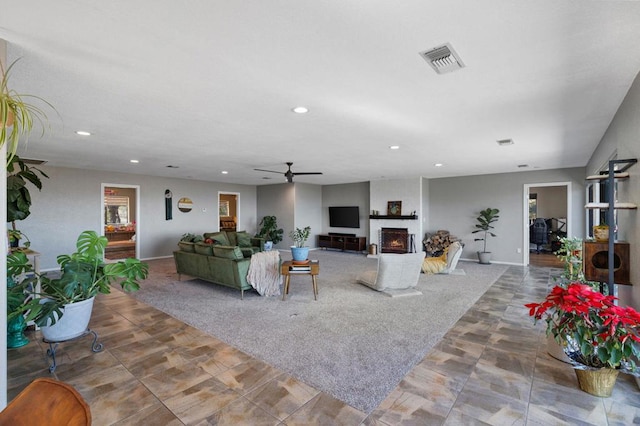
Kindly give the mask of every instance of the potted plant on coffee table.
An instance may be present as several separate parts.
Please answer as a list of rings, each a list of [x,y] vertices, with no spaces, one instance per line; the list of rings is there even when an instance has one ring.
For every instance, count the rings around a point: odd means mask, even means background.
[[[490,230],[494,228],[493,223],[497,222],[499,216],[498,214],[500,209],[488,208],[481,211],[476,219],[478,223],[475,226],[476,230],[472,231],[472,233],[483,233],[483,237],[474,239],[474,241],[483,241],[483,250],[477,252],[480,264],[490,264],[491,256],[491,252],[487,252],[487,240],[489,236],[496,237],[496,234]]]
[[[289,235],[295,244],[291,247],[292,257],[294,263],[306,263],[308,260],[308,254],[309,248],[303,245],[308,239],[311,229],[309,225],[304,228],[295,228],[295,230],[290,231]]]
[[[581,389],[593,395],[609,397],[619,372],[635,374],[637,370],[635,361],[640,359],[640,314],[631,307],[621,307],[615,304],[617,298],[610,295],[606,296],[586,284],[577,282],[569,284],[566,288],[555,286],[542,302],[525,304],[536,322],[543,319],[547,322],[546,333],[564,342],[565,352],[571,360]]]
[[[77,251],[70,255],[61,255],[56,258],[61,268],[59,278],[50,278],[46,275],[40,275],[41,288],[39,292],[32,288],[22,285],[23,290],[32,296],[9,314],[9,318],[25,314],[27,322],[33,320],[41,329],[44,339],[50,342],[64,341],[83,335],[87,330],[95,297],[99,293],[110,294],[110,285],[118,281],[124,291],[135,291],[139,289],[139,280],[146,279],[149,265],[131,257],[114,263],[103,263],[104,253],[108,240],[94,231],[84,231],[79,236],[76,243]]]

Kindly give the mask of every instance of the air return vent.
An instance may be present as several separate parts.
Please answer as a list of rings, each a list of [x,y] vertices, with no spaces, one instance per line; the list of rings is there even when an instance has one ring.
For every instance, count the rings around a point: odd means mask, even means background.
[[[449,43],[419,53],[421,57],[423,57],[438,74],[441,74],[457,70],[463,68],[465,65]]]

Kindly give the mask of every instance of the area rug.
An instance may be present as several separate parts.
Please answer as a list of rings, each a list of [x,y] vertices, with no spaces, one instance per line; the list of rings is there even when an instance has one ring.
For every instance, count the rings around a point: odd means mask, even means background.
[[[375,268],[378,260],[354,253],[316,250],[310,252],[310,257],[320,261],[318,301],[314,301],[310,275],[296,275],[291,277],[290,291],[286,301],[282,301],[280,296],[264,297],[253,291],[246,292],[242,301],[239,291],[188,277],[179,282],[171,259],[150,261],[151,275],[133,296],[229,344],[366,413],[375,409],[413,367],[439,340],[447,331],[508,268],[504,265],[481,265],[471,262],[459,262],[458,267],[465,275],[421,275],[417,289],[421,294],[408,297],[391,297],[356,283],[358,273]],[[290,253],[282,252],[282,260],[290,259]]]

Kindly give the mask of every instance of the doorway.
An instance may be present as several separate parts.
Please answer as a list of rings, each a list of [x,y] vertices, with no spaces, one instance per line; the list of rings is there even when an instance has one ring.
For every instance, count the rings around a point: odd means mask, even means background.
[[[140,215],[139,208],[139,186],[135,185],[112,184],[104,183],[101,185],[102,203],[101,215],[102,233],[109,240],[105,253],[105,259],[112,260],[118,260],[128,258],[139,258],[139,219]]]
[[[219,231],[238,231],[240,213],[239,210],[239,200],[240,194],[236,193],[218,192],[219,212],[218,218],[219,222]]]
[[[572,235],[572,225],[569,219],[569,215],[572,210],[571,203],[571,182],[555,182],[551,183],[524,184],[524,238],[523,263],[527,265],[540,266],[559,266],[560,262],[555,254],[559,247],[559,238]]]

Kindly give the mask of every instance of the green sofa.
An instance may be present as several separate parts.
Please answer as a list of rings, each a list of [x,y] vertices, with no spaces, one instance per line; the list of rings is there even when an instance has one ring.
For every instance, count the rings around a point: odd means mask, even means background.
[[[180,280],[182,274],[187,275],[211,282],[240,290],[243,299],[244,290],[253,289],[247,280],[248,271],[252,254],[264,250],[264,239],[249,237],[247,240],[246,233],[238,232],[223,231],[214,233],[207,233],[203,235],[205,241],[213,241],[213,243],[201,242],[194,243],[179,241],[180,250],[174,251],[174,258],[178,275]]]

